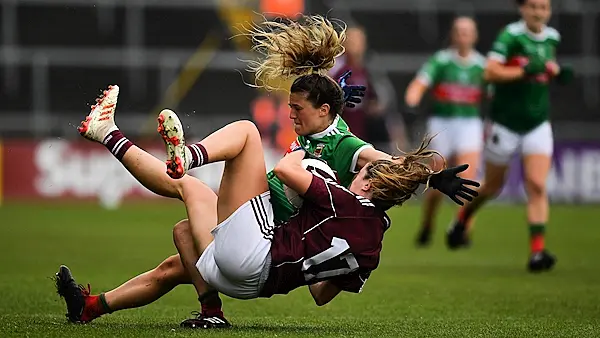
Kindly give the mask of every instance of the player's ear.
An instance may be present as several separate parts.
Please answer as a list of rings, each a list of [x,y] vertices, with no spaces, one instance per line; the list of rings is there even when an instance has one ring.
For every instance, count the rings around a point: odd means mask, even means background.
[[[364,182],[361,188],[364,192],[369,191],[371,187],[371,179],[369,179]]]
[[[330,108],[329,104],[326,103],[322,105],[321,106],[319,109],[319,116],[323,117],[329,115]]]

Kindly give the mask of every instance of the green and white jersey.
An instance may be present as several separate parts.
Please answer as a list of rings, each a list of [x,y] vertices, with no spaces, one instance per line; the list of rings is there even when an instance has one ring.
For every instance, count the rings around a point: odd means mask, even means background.
[[[525,133],[535,128],[549,119],[549,82],[550,78],[548,74],[540,74],[536,76],[528,77],[512,82],[494,84],[494,95],[491,103],[490,112],[491,120],[519,133]],[[507,65],[518,66],[525,66],[530,56],[537,54],[547,61],[554,60],[556,55],[556,48],[560,41],[560,34],[556,29],[549,27],[544,27],[540,33],[536,34],[528,30],[524,22],[520,21],[508,25],[498,36],[488,56],[489,60],[494,60]]]
[[[446,49],[437,52],[424,64],[418,73],[417,78],[426,85],[433,87],[433,92],[434,102],[432,115],[440,117],[475,117],[480,115],[480,104],[482,96],[483,78],[483,74],[485,67],[485,58],[478,52],[472,51],[466,59],[459,56],[456,50],[452,49]]]
[[[292,143],[286,154],[295,150],[301,147],[313,155],[325,161],[335,172],[340,182],[343,186],[348,187],[357,172],[356,167],[359,155],[361,151],[372,146],[352,134],[344,120],[338,115],[329,127],[325,130],[319,133],[308,136],[298,136],[296,140]],[[297,210],[290,204],[285,195],[282,183],[271,170],[267,175],[276,224],[277,223],[287,221]]]

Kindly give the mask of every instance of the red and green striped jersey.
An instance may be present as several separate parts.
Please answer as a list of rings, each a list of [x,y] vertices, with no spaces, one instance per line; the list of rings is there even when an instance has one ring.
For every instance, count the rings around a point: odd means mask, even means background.
[[[494,95],[491,103],[490,116],[491,120],[504,126],[516,132],[525,133],[533,129],[548,120],[550,104],[549,97],[549,74],[541,74],[540,75],[528,77],[512,82],[494,84]],[[528,56],[536,54],[549,61],[555,59],[556,48],[560,41],[560,33],[552,27],[544,27],[540,33],[536,34],[529,31],[522,20],[508,25],[498,36],[488,56],[489,60],[494,60],[507,65],[524,66],[528,61]]]
[[[472,117],[479,116],[480,104],[482,96],[483,77],[483,73],[485,65],[485,58],[478,52],[472,51],[468,57],[464,58],[460,57],[455,49],[446,49],[437,52],[422,66],[417,76],[419,80],[428,86],[432,86],[434,102],[432,116],[447,117]]]
[[[319,133],[308,136],[298,136],[296,140],[291,144],[288,153],[302,147],[307,151],[317,157],[325,161],[335,172],[340,182],[343,186],[348,187],[357,172],[356,167],[359,153],[366,148],[372,147],[371,145],[353,135],[344,120],[339,115],[327,129]],[[297,211],[289,202],[284,192],[283,184],[271,170],[267,175],[270,191],[272,204],[276,223],[288,221],[291,216]]]

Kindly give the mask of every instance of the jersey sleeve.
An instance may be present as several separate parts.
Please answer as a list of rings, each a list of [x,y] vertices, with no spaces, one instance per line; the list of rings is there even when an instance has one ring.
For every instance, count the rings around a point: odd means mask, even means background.
[[[298,150],[302,147],[298,139],[295,139],[290,145],[286,151],[285,154],[286,155],[294,151]]]
[[[417,74],[417,79],[426,85],[429,86],[436,82],[439,74],[442,67],[442,61],[441,52],[438,52],[428,59],[426,63],[422,65],[420,69]]]
[[[304,195],[304,199],[308,200],[317,206],[321,208],[330,209],[334,214],[333,201],[333,197],[331,191],[331,189],[326,182],[326,179],[317,172],[313,172],[313,175],[311,183],[308,189]]]
[[[372,145],[352,135],[349,135],[341,140],[337,146],[335,152],[336,160],[338,160],[342,169],[347,172],[356,173],[359,171],[356,167],[358,159],[360,152],[367,148],[373,148]]]
[[[501,63],[505,63],[509,57],[510,53],[514,40],[514,36],[505,29],[498,35],[492,46],[492,48],[488,54],[488,59],[496,61]]]
[[[331,280],[332,283],[338,287],[343,291],[354,293],[360,293],[370,275],[370,271],[364,271],[358,270],[349,274],[336,277]]]

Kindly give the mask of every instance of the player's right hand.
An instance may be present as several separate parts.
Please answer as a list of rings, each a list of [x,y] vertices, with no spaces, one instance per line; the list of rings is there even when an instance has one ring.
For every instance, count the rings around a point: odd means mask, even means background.
[[[338,83],[342,89],[344,97],[344,100],[346,107],[351,108],[355,107],[357,103],[358,104],[362,102],[362,97],[365,97],[366,86],[360,85],[349,85],[345,82],[351,75],[353,71],[348,70],[338,79]]]

